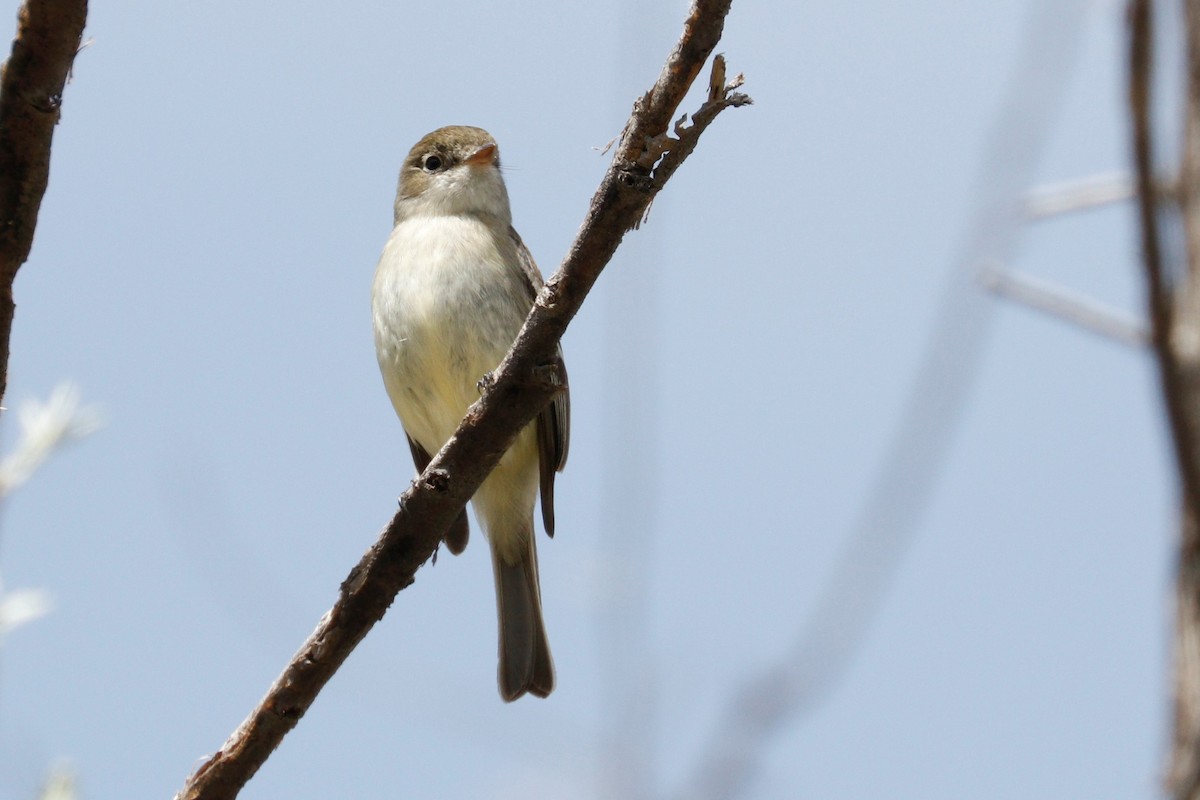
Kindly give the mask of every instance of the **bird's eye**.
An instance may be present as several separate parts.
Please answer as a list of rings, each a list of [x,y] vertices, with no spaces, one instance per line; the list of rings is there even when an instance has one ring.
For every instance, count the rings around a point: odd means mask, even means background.
[[[430,172],[434,172],[442,168],[443,164],[442,159],[436,155],[430,155],[425,157],[422,165],[425,171]]]

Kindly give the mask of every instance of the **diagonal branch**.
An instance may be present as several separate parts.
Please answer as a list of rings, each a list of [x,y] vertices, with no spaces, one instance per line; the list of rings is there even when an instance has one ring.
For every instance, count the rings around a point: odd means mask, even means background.
[[[220,749],[199,767],[176,797],[180,800],[234,798],[313,702],[317,694],[392,602],[397,592],[413,583],[416,570],[433,554],[442,535],[518,433],[552,397],[556,389],[540,367],[553,361],[554,348],[627,231],[635,227],[667,177],[662,164],[672,157],[680,160],[704,127],[698,118],[716,115],[722,108],[750,102],[723,82],[702,107],[693,126],[674,139],[666,133],[685,94],[719,40],[731,0],[694,0],[681,36],[653,89],[636,102],[613,161],[592,200],[587,216],[560,269],[548,280],[507,357],[482,387],[482,398],[470,408],[456,433],[400,498],[400,508],[379,538],[343,583],[337,600],[258,705]]]
[[[10,333],[15,309],[12,288],[16,273],[29,256],[40,205],[47,186],[52,135],[60,116],[63,91],[81,40],[87,12],[87,0],[26,0],[19,13],[17,34],[0,80],[0,400],[6,392]]]

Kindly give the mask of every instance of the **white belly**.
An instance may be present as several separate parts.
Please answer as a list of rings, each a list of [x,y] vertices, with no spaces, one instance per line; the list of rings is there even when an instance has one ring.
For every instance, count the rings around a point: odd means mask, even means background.
[[[470,404],[479,398],[477,382],[495,368],[515,338],[530,306],[516,262],[516,253],[505,232],[501,236],[475,217],[440,216],[411,218],[398,225],[387,243],[377,269],[373,287],[373,318],[377,354],[389,396],[408,434],[431,454],[436,453],[456,428]]]

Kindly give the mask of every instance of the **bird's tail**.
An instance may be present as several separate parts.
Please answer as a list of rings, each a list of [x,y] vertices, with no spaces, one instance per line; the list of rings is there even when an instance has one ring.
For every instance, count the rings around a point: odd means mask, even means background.
[[[496,547],[492,544],[492,558],[495,575],[499,628],[499,656],[498,679],[501,696],[508,703],[528,692],[539,697],[547,697],[554,688],[555,679],[553,664],[542,619],[536,548],[531,532],[523,558],[512,564],[508,563]]]

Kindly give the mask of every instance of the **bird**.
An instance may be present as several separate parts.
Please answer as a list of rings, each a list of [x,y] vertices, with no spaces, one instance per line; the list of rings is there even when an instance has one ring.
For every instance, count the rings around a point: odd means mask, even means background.
[[[544,281],[530,253],[514,227],[496,140],[483,128],[455,124],[428,133],[413,146],[402,163],[394,207],[394,227],[379,259],[372,286],[372,317],[376,353],[386,391],[405,432],[416,469],[420,473],[450,437],[479,393],[480,380],[495,370],[514,341]],[[524,428],[471,499],[475,514],[489,543],[495,583],[498,625],[498,684],[501,697],[508,703],[526,694],[546,698],[555,687],[555,673],[543,619],[533,512],[540,493],[543,528],[554,536],[554,475],[565,467],[569,443],[570,404],[565,365],[559,345],[550,371],[557,390],[553,400]],[[466,547],[470,529],[464,509],[443,538],[448,550],[457,555]]]

